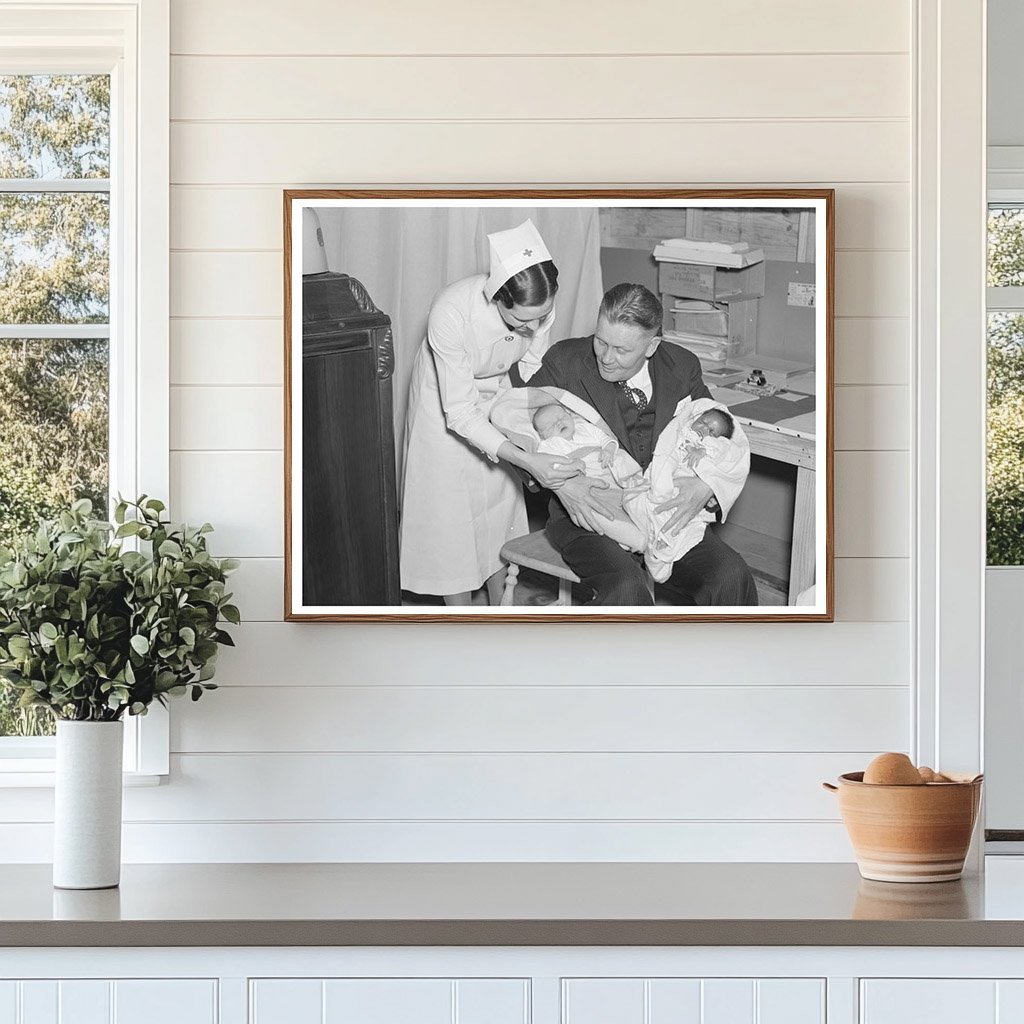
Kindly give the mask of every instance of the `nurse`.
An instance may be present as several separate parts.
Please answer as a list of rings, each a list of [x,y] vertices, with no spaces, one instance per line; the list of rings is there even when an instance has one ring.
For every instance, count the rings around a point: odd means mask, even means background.
[[[556,489],[583,470],[581,461],[520,450],[489,422],[489,411],[499,393],[509,387],[512,368],[526,381],[534,373],[550,343],[558,272],[537,229],[529,219],[516,228],[490,234],[490,272],[465,278],[446,286],[433,300],[428,319],[427,335],[418,352],[412,374],[406,427],[400,534],[401,588],[420,594],[442,595],[448,605],[470,605],[473,591],[486,584],[491,605],[499,605],[504,573],[499,551],[508,540],[529,532],[521,479],[513,467],[518,467],[546,488]]]

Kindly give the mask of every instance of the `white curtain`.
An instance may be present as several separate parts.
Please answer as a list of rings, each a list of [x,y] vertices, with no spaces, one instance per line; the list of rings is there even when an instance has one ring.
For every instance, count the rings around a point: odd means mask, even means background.
[[[480,208],[454,207],[414,207],[386,208],[318,207],[329,269],[354,276],[365,286],[376,305],[392,319],[396,361],[394,381],[395,431],[399,476],[411,370],[417,350],[424,339],[428,311],[434,295],[450,282],[488,270],[489,256],[486,234],[515,226],[530,217],[548,246],[560,274],[552,341],[592,334],[603,291],[600,264],[600,232],[597,207],[553,208],[513,207]]]

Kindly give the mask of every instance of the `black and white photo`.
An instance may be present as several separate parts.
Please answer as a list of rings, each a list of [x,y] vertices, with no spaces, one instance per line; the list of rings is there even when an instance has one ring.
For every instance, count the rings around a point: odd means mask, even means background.
[[[286,598],[289,618],[531,621],[541,619],[831,619],[832,191],[736,192],[357,192],[285,192],[287,403]]]

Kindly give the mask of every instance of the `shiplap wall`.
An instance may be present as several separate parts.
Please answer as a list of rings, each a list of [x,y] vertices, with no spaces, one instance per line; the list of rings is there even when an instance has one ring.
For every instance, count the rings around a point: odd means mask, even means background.
[[[910,0],[728,0],[691,6],[668,0],[605,11],[589,2],[519,1],[511,18],[467,0],[342,5],[330,0],[175,0],[172,4],[172,503],[176,515],[215,522],[217,550],[245,559],[235,587],[246,621],[218,673],[221,690],[173,711],[171,784],[126,792],[127,860],[507,859],[850,859],[834,802],[818,783],[910,742],[910,153]],[[282,623],[282,188],[381,183],[801,185],[837,188],[836,624],[468,625],[373,626]],[[17,821],[48,821],[47,799],[25,791],[7,803]]]

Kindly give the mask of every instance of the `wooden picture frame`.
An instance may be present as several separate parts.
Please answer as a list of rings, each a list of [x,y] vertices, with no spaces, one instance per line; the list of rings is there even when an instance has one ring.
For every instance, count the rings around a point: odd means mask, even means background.
[[[832,189],[414,190],[324,189],[284,191],[285,419],[285,619],[292,621],[379,622],[527,622],[832,621],[834,616],[833,491],[835,199]],[[516,391],[531,355],[507,367],[487,348],[485,366],[468,371],[461,355],[457,370],[427,311],[460,313],[452,290],[432,300],[439,288],[487,273],[487,236],[533,219],[562,274],[553,312],[503,339],[518,352],[524,339],[545,358],[534,379],[569,390],[568,411],[592,419],[591,396],[549,351],[567,337],[593,337],[597,320],[594,283],[645,287],[663,302],[662,355],[651,355],[646,383],[668,380],[665,366],[697,365],[715,405],[728,411],[733,438],[694,440],[687,396],[656,383],[651,406],[680,401],[650,438],[653,448],[670,414],[679,445],[656,456],[680,468],[684,443],[700,485],[719,471],[706,468],[749,445],[749,474],[733,484],[706,485],[731,508],[710,500],[698,515],[706,521],[700,552],[726,542],[744,560],[758,604],[676,604],[711,592],[678,570],[679,537],[647,521],[647,552],[632,557],[655,572],[660,551],[673,574],[667,588],[648,586],[656,602],[609,606],[578,603],[599,592],[581,582],[544,533],[543,507],[528,499],[527,535],[480,539],[506,511],[507,502],[457,528],[463,503],[476,506],[486,484],[447,483],[454,443],[464,446],[476,479],[492,480],[488,455],[450,427],[456,371],[481,387],[473,409],[475,430],[493,433],[495,409],[526,400]],[[476,589],[474,604],[453,607],[438,594],[403,587],[399,527],[404,472],[411,506],[422,519],[422,500],[409,480],[427,476],[451,502],[427,505],[429,530],[406,524],[405,551],[428,555],[454,578],[448,586],[481,582],[458,574],[466,556],[461,538],[476,544],[480,572],[488,572],[498,540],[500,571],[512,567],[500,599],[531,603],[487,605],[487,589]],[[489,346],[492,309],[482,312],[472,284],[473,335]],[[421,444],[420,419],[443,415],[448,434]],[[629,455],[636,437],[596,420]],[[577,342],[559,352],[588,360],[588,344]],[[518,322],[503,305],[500,330]]]

